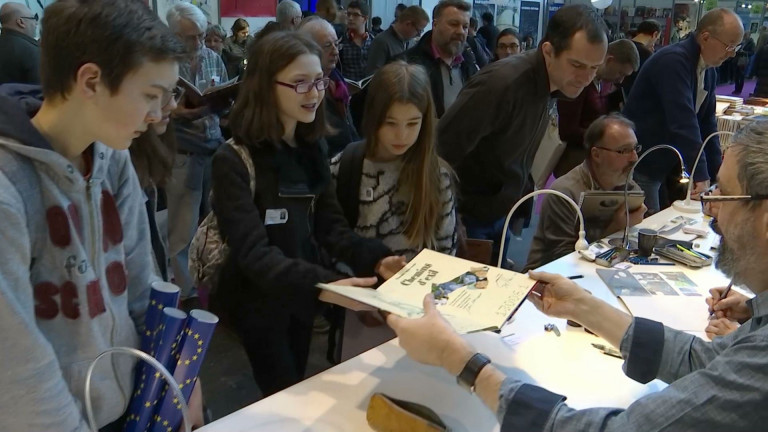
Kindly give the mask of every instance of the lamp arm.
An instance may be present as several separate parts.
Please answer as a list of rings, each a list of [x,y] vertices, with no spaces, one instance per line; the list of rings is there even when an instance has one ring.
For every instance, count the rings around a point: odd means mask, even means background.
[[[519,199],[513,206],[507,215],[504,223],[497,265],[500,269],[504,258],[504,248],[509,224],[512,216],[519,206],[528,199],[541,194],[551,194],[556,195],[566,200],[576,211],[579,221],[579,239],[577,242],[575,250],[586,249],[581,242],[584,238],[585,234],[585,226],[583,216],[578,205],[568,196],[558,191],[550,189],[541,189],[532,192]]]
[[[697,167],[699,161],[702,155],[708,141],[713,137],[719,135],[734,135],[734,133],[729,131],[718,131],[709,135],[704,141],[694,162],[693,168],[690,173],[692,178],[694,174]],[[694,184],[693,177],[691,180],[688,185],[686,197],[685,202],[686,205],[690,204],[690,201]]]
[[[625,209],[625,229],[622,243],[626,249],[629,249],[629,212],[628,191],[628,187],[633,175],[635,168],[644,157],[655,150],[664,148],[669,149],[676,153],[680,162],[682,171],[685,172],[685,165],[681,154],[678,150],[671,146],[666,144],[663,144],[652,147],[641,155],[631,168],[625,183],[624,189]]]

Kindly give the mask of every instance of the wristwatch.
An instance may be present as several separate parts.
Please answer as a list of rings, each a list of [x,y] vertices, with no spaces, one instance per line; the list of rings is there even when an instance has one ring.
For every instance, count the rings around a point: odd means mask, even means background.
[[[471,357],[457,377],[457,384],[471,393],[475,394],[475,384],[481,370],[486,366],[491,363],[491,360],[485,355],[481,353],[476,353]]]

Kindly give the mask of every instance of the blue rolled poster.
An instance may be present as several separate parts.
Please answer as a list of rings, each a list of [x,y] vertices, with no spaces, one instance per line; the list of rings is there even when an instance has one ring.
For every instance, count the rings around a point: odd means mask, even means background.
[[[175,367],[173,374],[185,399],[188,401],[193,389],[212,336],[219,319],[216,315],[203,310],[195,309],[190,312],[186,328],[184,329]],[[149,429],[153,432],[173,432],[178,430],[182,420],[181,404],[173,391],[167,388],[155,414],[154,421]]]
[[[167,307],[176,308],[180,297],[180,288],[173,284],[166,282],[158,281],[151,284],[149,304],[146,313],[144,330],[141,335],[141,342],[140,349],[148,354],[153,355],[152,350],[152,345],[156,338],[156,332],[160,324],[163,309]]]
[[[134,390],[129,406],[128,413],[124,427],[124,432],[145,432],[149,426],[155,412],[157,403],[161,396],[161,392],[165,384],[165,380],[160,372],[146,362],[142,362],[137,369]],[[153,356],[172,373],[175,365],[175,357],[177,353],[187,318],[187,314],[179,309],[166,307],[162,312],[157,332],[158,336]]]

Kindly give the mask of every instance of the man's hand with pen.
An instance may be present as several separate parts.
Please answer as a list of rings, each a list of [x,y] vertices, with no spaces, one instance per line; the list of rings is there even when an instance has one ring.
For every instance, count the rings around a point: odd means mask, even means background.
[[[706,301],[711,315],[711,319],[705,330],[707,336],[711,339],[717,336],[723,336],[732,332],[738,328],[739,324],[744,322],[751,318],[752,314],[751,310],[746,303],[749,297],[727,287],[719,287],[710,290],[711,297],[707,297]]]

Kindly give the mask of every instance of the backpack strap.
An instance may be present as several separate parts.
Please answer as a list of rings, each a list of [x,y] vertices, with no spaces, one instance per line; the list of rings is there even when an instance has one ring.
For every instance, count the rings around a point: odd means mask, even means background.
[[[338,201],[351,228],[356,226],[359,214],[359,206],[360,188],[363,166],[366,150],[365,140],[349,144],[345,149],[340,156],[336,189]]]
[[[40,179],[32,161],[28,158],[6,149],[0,149],[0,170],[9,180],[20,196],[23,202],[28,231],[31,241],[31,260],[29,265],[31,269],[41,252],[42,242],[42,235],[47,232],[44,223],[42,197],[40,191]]]
[[[256,187],[255,182],[255,169],[252,158],[249,151],[245,146],[235,143],[233,138],[226,142],[236,151],[241,158],[247,169],[249,176],[249,184],[252,196],[255,195],[255,191]]]

